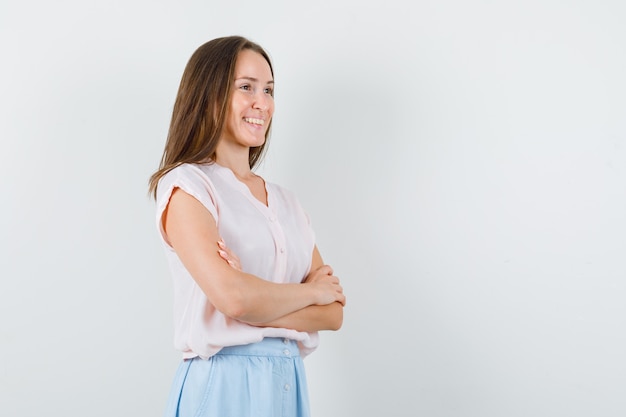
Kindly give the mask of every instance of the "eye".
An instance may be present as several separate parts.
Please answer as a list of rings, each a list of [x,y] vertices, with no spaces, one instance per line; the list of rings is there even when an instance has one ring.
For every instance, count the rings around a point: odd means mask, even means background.
[[[250,85],[246,84],[244,84],[239,87],[239,88],[245,91],[250,91],[251,88]]]
[[[274,89],[271,87],[266,87],[264,90],[265,93],[271,96],[275,95],[274,94]]]

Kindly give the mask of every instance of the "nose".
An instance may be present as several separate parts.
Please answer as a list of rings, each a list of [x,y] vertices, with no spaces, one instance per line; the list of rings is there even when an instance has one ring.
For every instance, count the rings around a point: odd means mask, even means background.
[[[255,100],[253,104],[253,108],[263,111],[267,111],[268,110],[270,106],[270,102],[271,98],[262,90],[255,95]]]

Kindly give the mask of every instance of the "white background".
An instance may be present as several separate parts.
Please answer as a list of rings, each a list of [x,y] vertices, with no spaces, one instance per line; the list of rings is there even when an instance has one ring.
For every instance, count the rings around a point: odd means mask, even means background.
[[[268,179],[294,190],[313,219],[322,255],[342,279],[348,299],[342,331],[323,333],[320,349],[306,360],[314,416],[478,416],[626,416],[626,148],[626,5],[621,0],[417,1],[236,1],[1,1],[0,6],[0,250],[0,414],[4,416],[160,416],[179,357],[172,347],[171,282],[154,223],[154,207],[147,195],[147,178],[158,166],[180,77],[190,54],[209,38],[242,34],[264,46],[275,61],[276,109],[270,153],[260,171]]]

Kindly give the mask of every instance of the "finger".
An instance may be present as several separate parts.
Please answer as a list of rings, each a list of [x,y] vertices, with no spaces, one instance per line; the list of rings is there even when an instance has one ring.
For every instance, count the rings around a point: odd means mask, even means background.
[[[327,276],[329,277],[330,282],[334,283],[335,284],[339,285],[340,281],[339,280],[336,276],[332,275]]]
[[[345,306],[346,302],[346,297],[342,294],[341,293],[341,297],[339,297],[337,301],[343,306]]]
[[[331,275],[333,274],[333,270],[331,266],[329,265],[321,265],[317,270],[317,271],[326,275]]]
[[[238,259],[236,255],[227,247],[222,239],[220,239],[217,243],[218,247],[227,254],[229,258],[234,259]]]
[[[230,248],[226,246],[224,241],[221,238],[217,243],[218,247],[222,250],[228,253],[228,254],[231,258],[235,258],[238,259],[236,255],[234,254]]]
[[[229,261],[229,256],[227,252],[223,250],[219,249],[218,252],[219,255],[225,260]]]

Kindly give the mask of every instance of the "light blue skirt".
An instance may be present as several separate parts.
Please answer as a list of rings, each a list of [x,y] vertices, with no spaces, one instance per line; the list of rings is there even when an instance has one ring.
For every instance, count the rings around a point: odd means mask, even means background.
[[[304,365],[296,342],[288,339],[266,338],[260,342],[246,345],[226,347],[206,361],[197,357],[183,361],[178,367],[167,404],[165,417],[310,417],[308,393]]]

